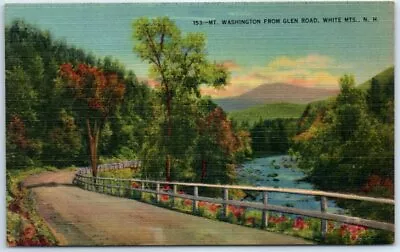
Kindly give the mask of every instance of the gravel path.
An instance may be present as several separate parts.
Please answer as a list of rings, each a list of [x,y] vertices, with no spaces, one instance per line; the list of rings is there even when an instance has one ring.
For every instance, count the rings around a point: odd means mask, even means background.
[[[75,172],[67,171],[48,172],[32,176],[25,180],[25,186],[33,190],[39,212],[52,228],[62,245],[73,246],[112,245],[263,245],[282,245],[309,244],[311,243],[302,239],[284,235],[207,219],[178,212],[154,206],[133,200],[125,199],[83,190],[71,184]]]

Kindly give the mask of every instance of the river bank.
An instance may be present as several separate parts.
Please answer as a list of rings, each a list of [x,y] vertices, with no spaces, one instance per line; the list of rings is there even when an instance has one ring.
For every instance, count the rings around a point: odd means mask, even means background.
[[[240,165],[237,169],[238,180],[238,184],[244,185],[261,186],[281,188],[286,188],[309,189],[309,190],[316,189],[315,185],[305,179],[306,175],[303,171],[298,168],[295,161],[291,160],[290,156],[286,155],[273,155],[271,156],[257,157]],[[292,207],[309,210],[320,210],[320,200],[318,197],[283,193],[276,193],[274,192],[269,194],[269,203],[271,204]],[[344,210],[336,205],[335,201],[329,199],[328,204],[328,211],[332,213],[344,213]],[[247,195],[246,200],[255,201],[262,201],[261,194]]]

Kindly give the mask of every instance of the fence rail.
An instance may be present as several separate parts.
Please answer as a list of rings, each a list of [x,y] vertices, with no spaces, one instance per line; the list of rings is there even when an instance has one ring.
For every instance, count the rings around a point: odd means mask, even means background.
[[[195,214],[198,210],[198,202],[202,201],[214,203],[222,205],[223,215],[227,218],[228,210],[228,205],[240,207],[257,209],[262,211],[262,228],[268,227],[268,211],[306,216],[321,219],[321,233],[323,238],[326,235],[328,227],[327,220],[344,223],[364,226],[375,229],[390,231],[395,232],[395,224],[343,215],[328,213],[327,210],[328,198],[356,200],[384,204],[394,205],[395,201],[392,199],[371,197],[320,191],[289,188],[259,187],[232,185],[220,185],[196,183],[172,182],[137,179],[122,179],[99,177],[95,178],[90,176],[87,168],[78,170],[75,179],[75,183],[85,187],[85,189],[111,194],[113,188],[120,192],[119,196],[123,196],[122,192],[126,193],[139,192],[142,199],[142,192],[155,194],[156,198],[156,202],[160,202],[160,195],[166,195],[171,196],[174,203],[175,198],[180,198],[192,200],[192,209]],[[268,192],[274,192],[315,196],[321,197],[320,211],[299,209],[297,208],[268,204]],[[263,198],[263,203],[256,202],[242,201],[229,199],[229,190],[236,189],[248,191],[262,192]],[[199,187],[223,189],[223,198],[215,198],[199,196]],[[102,169],[121,169],[141,164],[137,161],[128,161],[123,163],[103,165]],[[192,187],[192,194],[181,194],[177,193],[178,186]],[[162,190],[160,185],[166,185],[173,186],[173,190]],[[133,182],[138,183],[137,188],[132,186]]]
[[[101,164],[97,166],[98,173],[99,172],[101,172],[111,170],[123,169],[128,168],[139,167],[141,164],[141,162],[137,160],[130,160],[128,161],[119,162],[115,163]],[[91,172],[91,168],[89,167],[79,167],[77,173],[78,174],[82,175],[83,174],[90,174]]]

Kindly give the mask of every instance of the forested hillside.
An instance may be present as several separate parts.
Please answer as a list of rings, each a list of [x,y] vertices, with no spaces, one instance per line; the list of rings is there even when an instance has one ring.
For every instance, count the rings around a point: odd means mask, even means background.
[[[22,21],[16,21],[5,28],[6,79],[7,168],[12,169],[32,166],[49,165],[63,166],[88,164],[86,137],[84,130],[80,127],[83,118],[79,117],[77,113],[72,110],[74,100],[58,78],[60,65],[67,63],[75,65],[86,64],[100,68],[105,72],[114,72],[125,83],[126,89],[123,103],[119,106],[115,115],[104,127],[102,134],[103,139],[98,150],[106,156],[115,156],[122,155],[127,158],[132,158],[139,149],[143,140],[143,129],[150,119],[151,105],[151,92],[145,84],[139,83],[134,73],[126,70],[118,61],[108,57],[101,59],[82,50],[69,45],[64,41],[56,40],[47,32],[38,29]]]
[[[109,57],[101,58],[69,45],[64,41],[53,39],[50,34],[22,21],[16,21],[6,27],[6,89],[7,169],[19,169],[47,165],[61,167],[72,165],[96,165],[97,161],[113,158],[126,159],[139,159],[143,161],[141,176],[162,179],[190,180],[231,183],[235,178],[234,171],[235,163],[247,153],[251,153],[250,142],[247,132],[236,128],[230,121],[224,111],[210,100],[202,98],[198,88],[199,83],[209,82],[216,86],[225,82],[227,72],[217,65],[212,65],[205,60],[205,54],[199,58],[195,51],[188,51],[187,55],[195,69],[203,68],[202,73],[195,76],[182,75],[182,79],[176,75],[172,75],[163,81],[175,84],[168,86],[168,92],[162,87],[151,89],[144,83],[139,83],[134,73],[125,69],[118,61]],[[204,51],[204,36],[192,33],[183,43],[174,45]],[[140,40],[140,34],[136,33],[137,42],[143,44],[136,52],[143,58],[151,56],[140,51],[150,41]],[[163,22],[178,34],[177,27],[167,19],[158,19],[153,22]],[[136,32],[140,32],[143,25],[138,22]],[[180,82],[181,86],[172,86]]]
[[[272,104],[268,104],[260,105],[252,107],[246,109],[229,112],[229,118],[230,118],[240,124],[245,124],[252,125],[260,120],[264,120],[280,118],[284,119],[293,118],[299,118],[304,110],[306,105],[302,104],[280,103],[274,103]]]
[[[394,165],[394,82],[393,67],[371,79],[371,87],[365,90],[355,87],[353,76],[345,76],[340,80],[341,92],[336,98],[308,105],[298,123],[298,134],[294,137],[296,150],[300,153],[300,167],[308,171],[311,179],[324,189],[331,190],[361,192],[380,196],[393,197]],[[382,75],[387,76],[382,79]]]

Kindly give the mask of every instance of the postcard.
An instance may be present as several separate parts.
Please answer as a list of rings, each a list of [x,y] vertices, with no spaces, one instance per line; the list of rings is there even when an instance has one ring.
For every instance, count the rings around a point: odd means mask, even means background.
[[[394,2],[342,2],[133,3],[5,4],[5,104],[7,203],[7,243],[8,247],[55,246],[294,245],[373,245],[394,243],[394,86]]]

